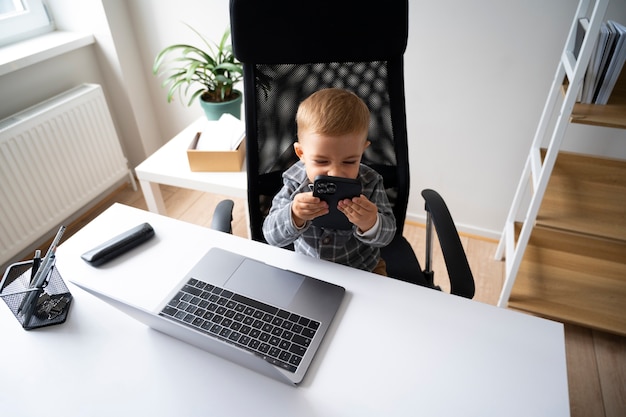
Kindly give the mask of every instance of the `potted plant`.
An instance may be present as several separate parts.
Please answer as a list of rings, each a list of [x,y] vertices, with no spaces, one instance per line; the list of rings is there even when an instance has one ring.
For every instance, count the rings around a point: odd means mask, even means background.
[[[192,26],[187,25],[203,42],[203,48],[186,44],[176,44],[168,46],[158,53],[153,64],[153,75],[166,76],[161,87],[168,87],[167,102],[171,102],[175,94],[188,97],[187,105],[190,106],[198,98],[209,120],[217,120],[224,113],[230,113],[240,119],[242,95],[241,91],[235,89],[234,85],[243,79],[243,68],[241,63],[237,61],[232,52],[232,46],[229,41],[230,29],[226,29],[219,44],[209,42],[196,30]]]

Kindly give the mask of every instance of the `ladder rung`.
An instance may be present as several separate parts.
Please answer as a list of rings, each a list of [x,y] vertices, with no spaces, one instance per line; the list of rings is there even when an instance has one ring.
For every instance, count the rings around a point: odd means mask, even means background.
[[[513,260],[515,248],[514,224],[514,222],[508,222],[505,226],[505,247],[506,249],[505,254],[505,258],[507,262],[512,262]]]
[[[538,183],[541,175],[542,169],[542,164],[541,155],[539,149],[535,149],[530,151],[530,166],[532,175],[533,193],[538,187]]]
[[[561,61],[564,67],[567,77],[570,82],[570,85],[574,77],[574,72],[576,65],[576,59],[571,51],[564,51],[562,55]]]

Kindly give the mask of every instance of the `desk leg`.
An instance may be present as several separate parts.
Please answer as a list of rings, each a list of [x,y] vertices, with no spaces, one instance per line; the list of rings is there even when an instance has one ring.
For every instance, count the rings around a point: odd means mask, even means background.
[[[164,215],[166,214],[166,210],[160,189],[159,184],[143,180],[140,180],[140,184],[147,204],[148,210],[152,212]]]

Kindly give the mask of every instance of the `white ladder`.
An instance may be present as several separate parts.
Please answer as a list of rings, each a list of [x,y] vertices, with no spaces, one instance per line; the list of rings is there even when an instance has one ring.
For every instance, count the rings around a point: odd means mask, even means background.
[[[496,252],[495,259],[502,259],[504,254],[506,262],[504,284],[498,303],[499,308],[506,306],[527,245],[553,168],[570,119],[571,114],[595,45],[608,4],[610,0],[596,0],[591,8],[589,0],[580,0],[574,19],[553,80],[552,85],[525,164]],[[573,55],[580,18],[588,18],[588,26],[578,53],[578,59]],[[561,89],[566,76],[569,85],[564,96],[558,114],[554,111],[562,94]],[[519,214],[523,214],[524,218],[519,236],[515,243],[515,223]],[[549,136],[550,138],[543,163],[541,156],[541,148]],[[527,201],[529,196],[530,200],[525,211],[521,209],[522,202]]]

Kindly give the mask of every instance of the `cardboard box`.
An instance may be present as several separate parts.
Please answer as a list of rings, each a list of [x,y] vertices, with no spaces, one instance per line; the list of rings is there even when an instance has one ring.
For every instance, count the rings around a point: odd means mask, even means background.
[[[241,171],[242,164],[245,157],[245,140],[241,142],[238,148],[232,151],[202,151],[196,149],[201,133],[198,132],[191,143],[187,151],[188,158],[191,171],[196,172],[236,172]]]

